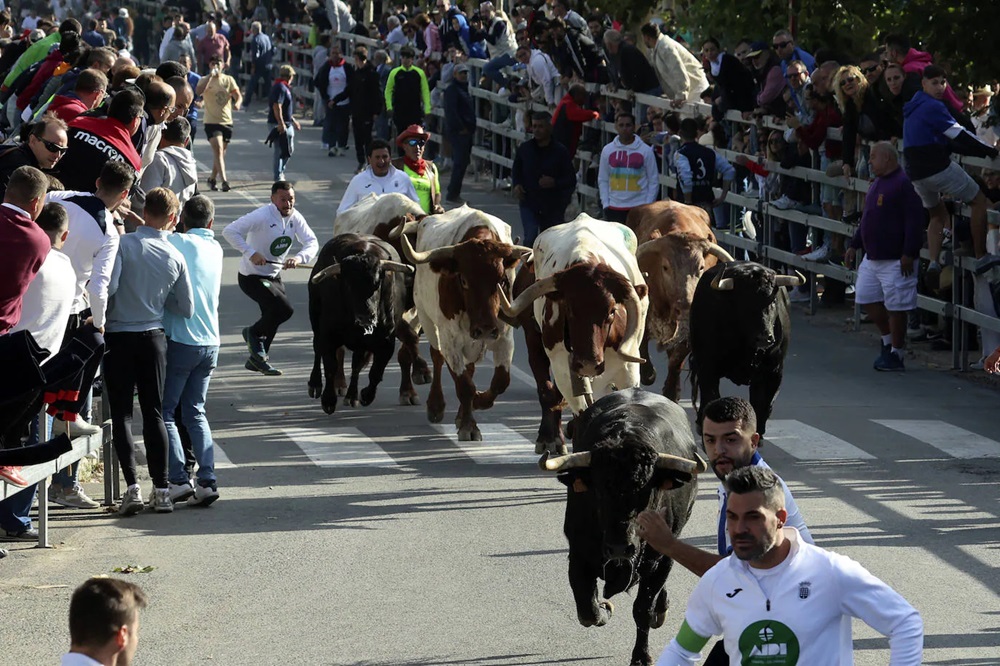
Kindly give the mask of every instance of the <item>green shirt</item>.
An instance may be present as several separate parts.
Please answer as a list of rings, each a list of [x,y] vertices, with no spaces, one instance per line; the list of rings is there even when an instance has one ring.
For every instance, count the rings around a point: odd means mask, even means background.
[[[434,195],[440,192],[440,187],[437,169],[433,162],[427,161],[427,165],[423,177],[412,170],[404,163],[403,168],[404,173],[409,177],[417,193],[420,205],[424,212],[429,214],[432,212]]]
[[[9,88],[14,82],[20,74],[47,56],[50,51],[52,46],[60,43],[62,34],[57,31],[33,44],[19,57],[3,82],[3,88]]]

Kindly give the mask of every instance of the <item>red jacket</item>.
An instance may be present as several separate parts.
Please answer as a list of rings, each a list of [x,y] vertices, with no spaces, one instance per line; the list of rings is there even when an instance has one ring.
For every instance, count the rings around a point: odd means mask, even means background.
[[[31,101],[49,81],[58,65],[63,61],[63,54],[57,49],[47,56],[40,66],[34,77],[28,85],[18,96],[16,102],[18,109],[24,111]]]
[[[600,116],[597,111],[583,108],[574,101],[568,92],[560,101],[552,117],[553,131],[553,138],[567,147],[571,156],[575,155],[577,147],[582,131],[582,124],[596,119]]]
[[[69,123],[88,110],[87,105],[76,96],[59,95],[54,98],[46,111],[52,113],[67,123]]]
[[[126,161],[138,172],[141,165],[141,158],[132,143],[129,129],[119,121],[113,118],[80,116],[69,124],[69,149],[56,166],[56,174],[67,190],[73,191],[94,192],[96,187],[95,181],[105,163],[110,160]]]
[[[831,102],[825,110],[819,111],[815,114],[813,123],[797,128],[796,133],[800,140],[811,149],[815,150],[825,143],[827,157],[831,160],[840,159],[842,152],[842,141],[826,139],[828,129],[834,127],[840,127],[842,123],[841,114]]]
[[[25,215],[7,206],[0,205],[0,247],[4,247],[4,259],[0,264],[0,334],[5,333],[20,321],[23,296],[32,280],[38,272],[51,248],[51,243],[45,232],[33,221]]]

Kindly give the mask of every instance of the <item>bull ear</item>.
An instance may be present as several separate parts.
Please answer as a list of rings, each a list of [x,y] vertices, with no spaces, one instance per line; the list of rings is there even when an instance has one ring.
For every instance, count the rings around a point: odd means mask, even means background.
[[[557,479],[575,493],[583,493],[588,491],[589,487],[585,478],[585,473],[579,470],[572,470],[574,471],[561,472],[557,475]]]
[[[637,295],[640,300],[646,297],[648,293],[648,289],[647,285],[643,284],[635,284],[634,287]]]
[[[654,240],[662,237],[662,232],[658,229],[654,229],[650,234],[648,241],[649,240]]]
[[[450,276],[458,272],[458,268],[457,261],[449,257],[450,258],[436,259],[428,263],[432,271],[439,273],[445,276]]]
[[[521,260],[521,255],[516,254],[512,254],[504,259],[503,262],[504,270],[509,270],[513,268],[518,265]]]

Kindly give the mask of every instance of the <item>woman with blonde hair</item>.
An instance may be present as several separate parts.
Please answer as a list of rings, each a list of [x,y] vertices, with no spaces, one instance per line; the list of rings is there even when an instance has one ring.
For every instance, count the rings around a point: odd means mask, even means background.
[[[867,156],[861,148],[862,136],[875,135],[871,115],[865,114],[869,88],[868,80],[857,66],[847,65],[839,68],[833,77],[832,88],[843,120],[842,133],[842,162],[831,164],[827,176],[867,177]],[[845,190],[843,220],[847,222],[857,222],[860,218],[857,193],[852,190]]]

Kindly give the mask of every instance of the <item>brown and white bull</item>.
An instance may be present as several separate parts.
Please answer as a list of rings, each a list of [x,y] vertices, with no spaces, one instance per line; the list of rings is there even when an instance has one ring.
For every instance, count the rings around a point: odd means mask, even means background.
[[[402,256],[398,237],[390,238],[391,232],[399,225],[421,219],[425,214],[419,204],[401,193],[378,194],[371,193],[360,200],[351,207],[337,215],[333,224],[334,236],[350,233],[354,234],[375,236],[389,243]],[[419,354],[420,323],[413,305],[413,277],[406,275],[405,282],[404,312],[394,332],[400,343],[397,359],[401,370],[399,401],[402,405],[419,405],[419,398],[414,386],[429,383],[431,374],[426,362]],[[338,370],[337,375],[337,391],[340,396],[346,387],[346,380],[343,370],[343,349],[337,351]]]
[[[594,398],[616,389],[634,388],[639,385],[639,344],[642,340],[648,304],[647,288],[634,254],[637,244],[636,235],[624,225],[602,221],[581,213],[574,221],[546,229],[535,241],[531,264],[520,272],[515,287],[516,300],[506,310],[509,316],[518,319],[524,331],[542,412],[536,450],[564,453],[566,449],[561,430],[561,408],[564,398],[574,415],[582,413]]]
[[[676,402],[680,397],[680,377],[682,365],[690,350],[688,337],[689,313],[696,286],[702,274],[719,261],[732,262],[734,258],[718,245],[710,226],[708,213],[702,208],[673,201],[661,201],[633,208],[625,224],[635,232],[639,245],[635,256],[649,288],[649,308],[640,354],[647,362],[640,367],[642,385],[652,385],[656,379],[656,369],[650,361],[649,342],[654,341],[667,355],[667,374],[662,390],[663,395]]]
[[[414,298],[417,313],[430,344],[433,373],[427,408],[428,419],[434,424],[444,419],[445,403],[441,382],[442,366],[446,363],[455,381],[459,406],[456,422],[460,441],[480,441],[482,436],[474,417],[474,410],[488,409],[509,386],[514,347],[512,327],[500,317],[501,297],[505,302],[514,277],[514,267],[532,250],[512,244],[510,226],[498,218],[467,206],[398,227],[394,235],[400,234],[404,256],[415,265]],[[487,391],[477,391],[474,381],[475,364],[484,358],[487,351],[493,353],[494,373]],[[416,233],[415,244],[409,238]]]

